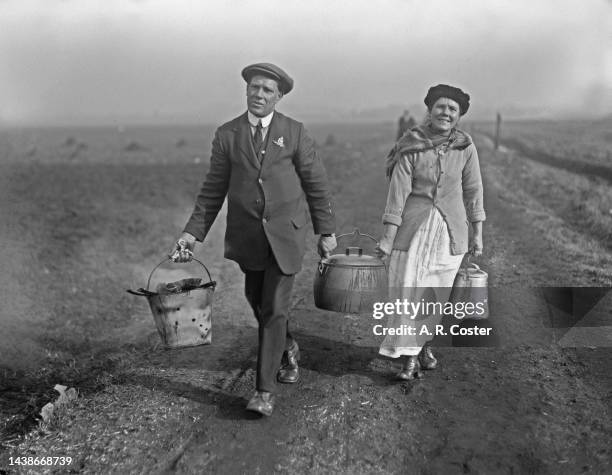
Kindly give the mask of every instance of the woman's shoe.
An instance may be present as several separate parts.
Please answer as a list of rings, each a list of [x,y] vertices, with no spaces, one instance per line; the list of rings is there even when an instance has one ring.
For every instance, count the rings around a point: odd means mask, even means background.
[[[411,380],[417,378],[421,378],[422,376],[419,359],[415,354],[414,356],[407,356],[404,362],[402,370],[396,376],[398,380]]]
[[[434,356],[430,345],[426,344],[422,349],[419,355],[419,361],[422,368],[426,370],[434,370],[437,366],[437,360]]]

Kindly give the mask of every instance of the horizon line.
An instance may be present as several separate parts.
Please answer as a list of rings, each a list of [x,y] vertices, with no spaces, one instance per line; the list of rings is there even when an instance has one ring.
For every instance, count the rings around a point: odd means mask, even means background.
[[[81,121],[66,120],[14,122],[7,122],[0,120],[0,129],[41,128],[109,128],[146,127],[217,127],[226,121],[215,122],[183,119],[179,120],[156,120],[150,121],[133,118],[126,119],[122,121],[116,120],[105,121],[96,119],[89,119]],[[395,124],[399,118],[366,118],[360,117],[322,118],[304,118],[305,125],[312,124],[322,125],[329,124],[349,124],[353,123],[360,124]],[[502,120],[506,122],[514,122],[559,121],[563,122],[582,121],[611,120],[612,116],[608,114],[597,116],[577,116],[573,117],[563,116],[553,116],[545,115],[529,117],[519,116],[506,116],[502,115]],[[494,123],[497,119],[493,115],[489,120],[478,116],[472,119],[466,118],[461,122],[466,123]]]

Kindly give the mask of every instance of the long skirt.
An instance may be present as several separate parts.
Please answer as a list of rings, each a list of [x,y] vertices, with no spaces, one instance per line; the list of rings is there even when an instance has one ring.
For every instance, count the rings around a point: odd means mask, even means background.
[[[389,302],[394,302],[398,299],[402,302],[412,302],[416,303],[439,302],[443,305],[449,299],[453,284],[464,255],[452,255],[450,251],[450,240],[447,225],[437,208],[433,207],[431,212],[415,234],[407,251],[392,250],[389,260]],[[418,355],[425,343],[434,338],[436,325],[441,322],[442,314],[438,312],[433,314],[422,312],[415,314],[403,309],[388,316],[387,329],[396,328],[414,328],[413,334],[406,332],[386,335],[379,350],[380,354],[394,358],[404,355]],[[428,330],[423,331],[424,325]]]

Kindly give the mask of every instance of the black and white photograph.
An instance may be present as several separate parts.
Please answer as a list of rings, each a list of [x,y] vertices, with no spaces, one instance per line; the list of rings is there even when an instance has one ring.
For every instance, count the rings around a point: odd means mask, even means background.
[[[612,2],[608,0],[260,0],[0,0],[0,474],[475,474],[612,474],[612,47]]]

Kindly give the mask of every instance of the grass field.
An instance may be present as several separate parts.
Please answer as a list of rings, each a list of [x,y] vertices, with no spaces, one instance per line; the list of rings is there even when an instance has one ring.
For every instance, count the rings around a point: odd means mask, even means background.
[[[544,209],[538,211],[544,220],[549,220],[555,216],[563,219],[566,225],[585,235],[590,236],[608,248],[612,247],[612,160],[612,121],[608,119],[599,121],[546,121],[502,122],[500,141],[507,153],[500,153],[501,160],[498,164],[506,171],[499,174],[508,189],[516,187],[519,194],[526,194]],[[489,138],[494,138],[494,124],[474,124],[473,130],[485,132]]]
[[[524,145],[527,149],[563,159],[568,159],[596,165],[612,166],[612,118],[599,120],[571,121],[536,121],[503,121],[501,129],[501,142],[509,140]],[[495,131],[495,124],[475,124],[475,128],[492,135]]]

